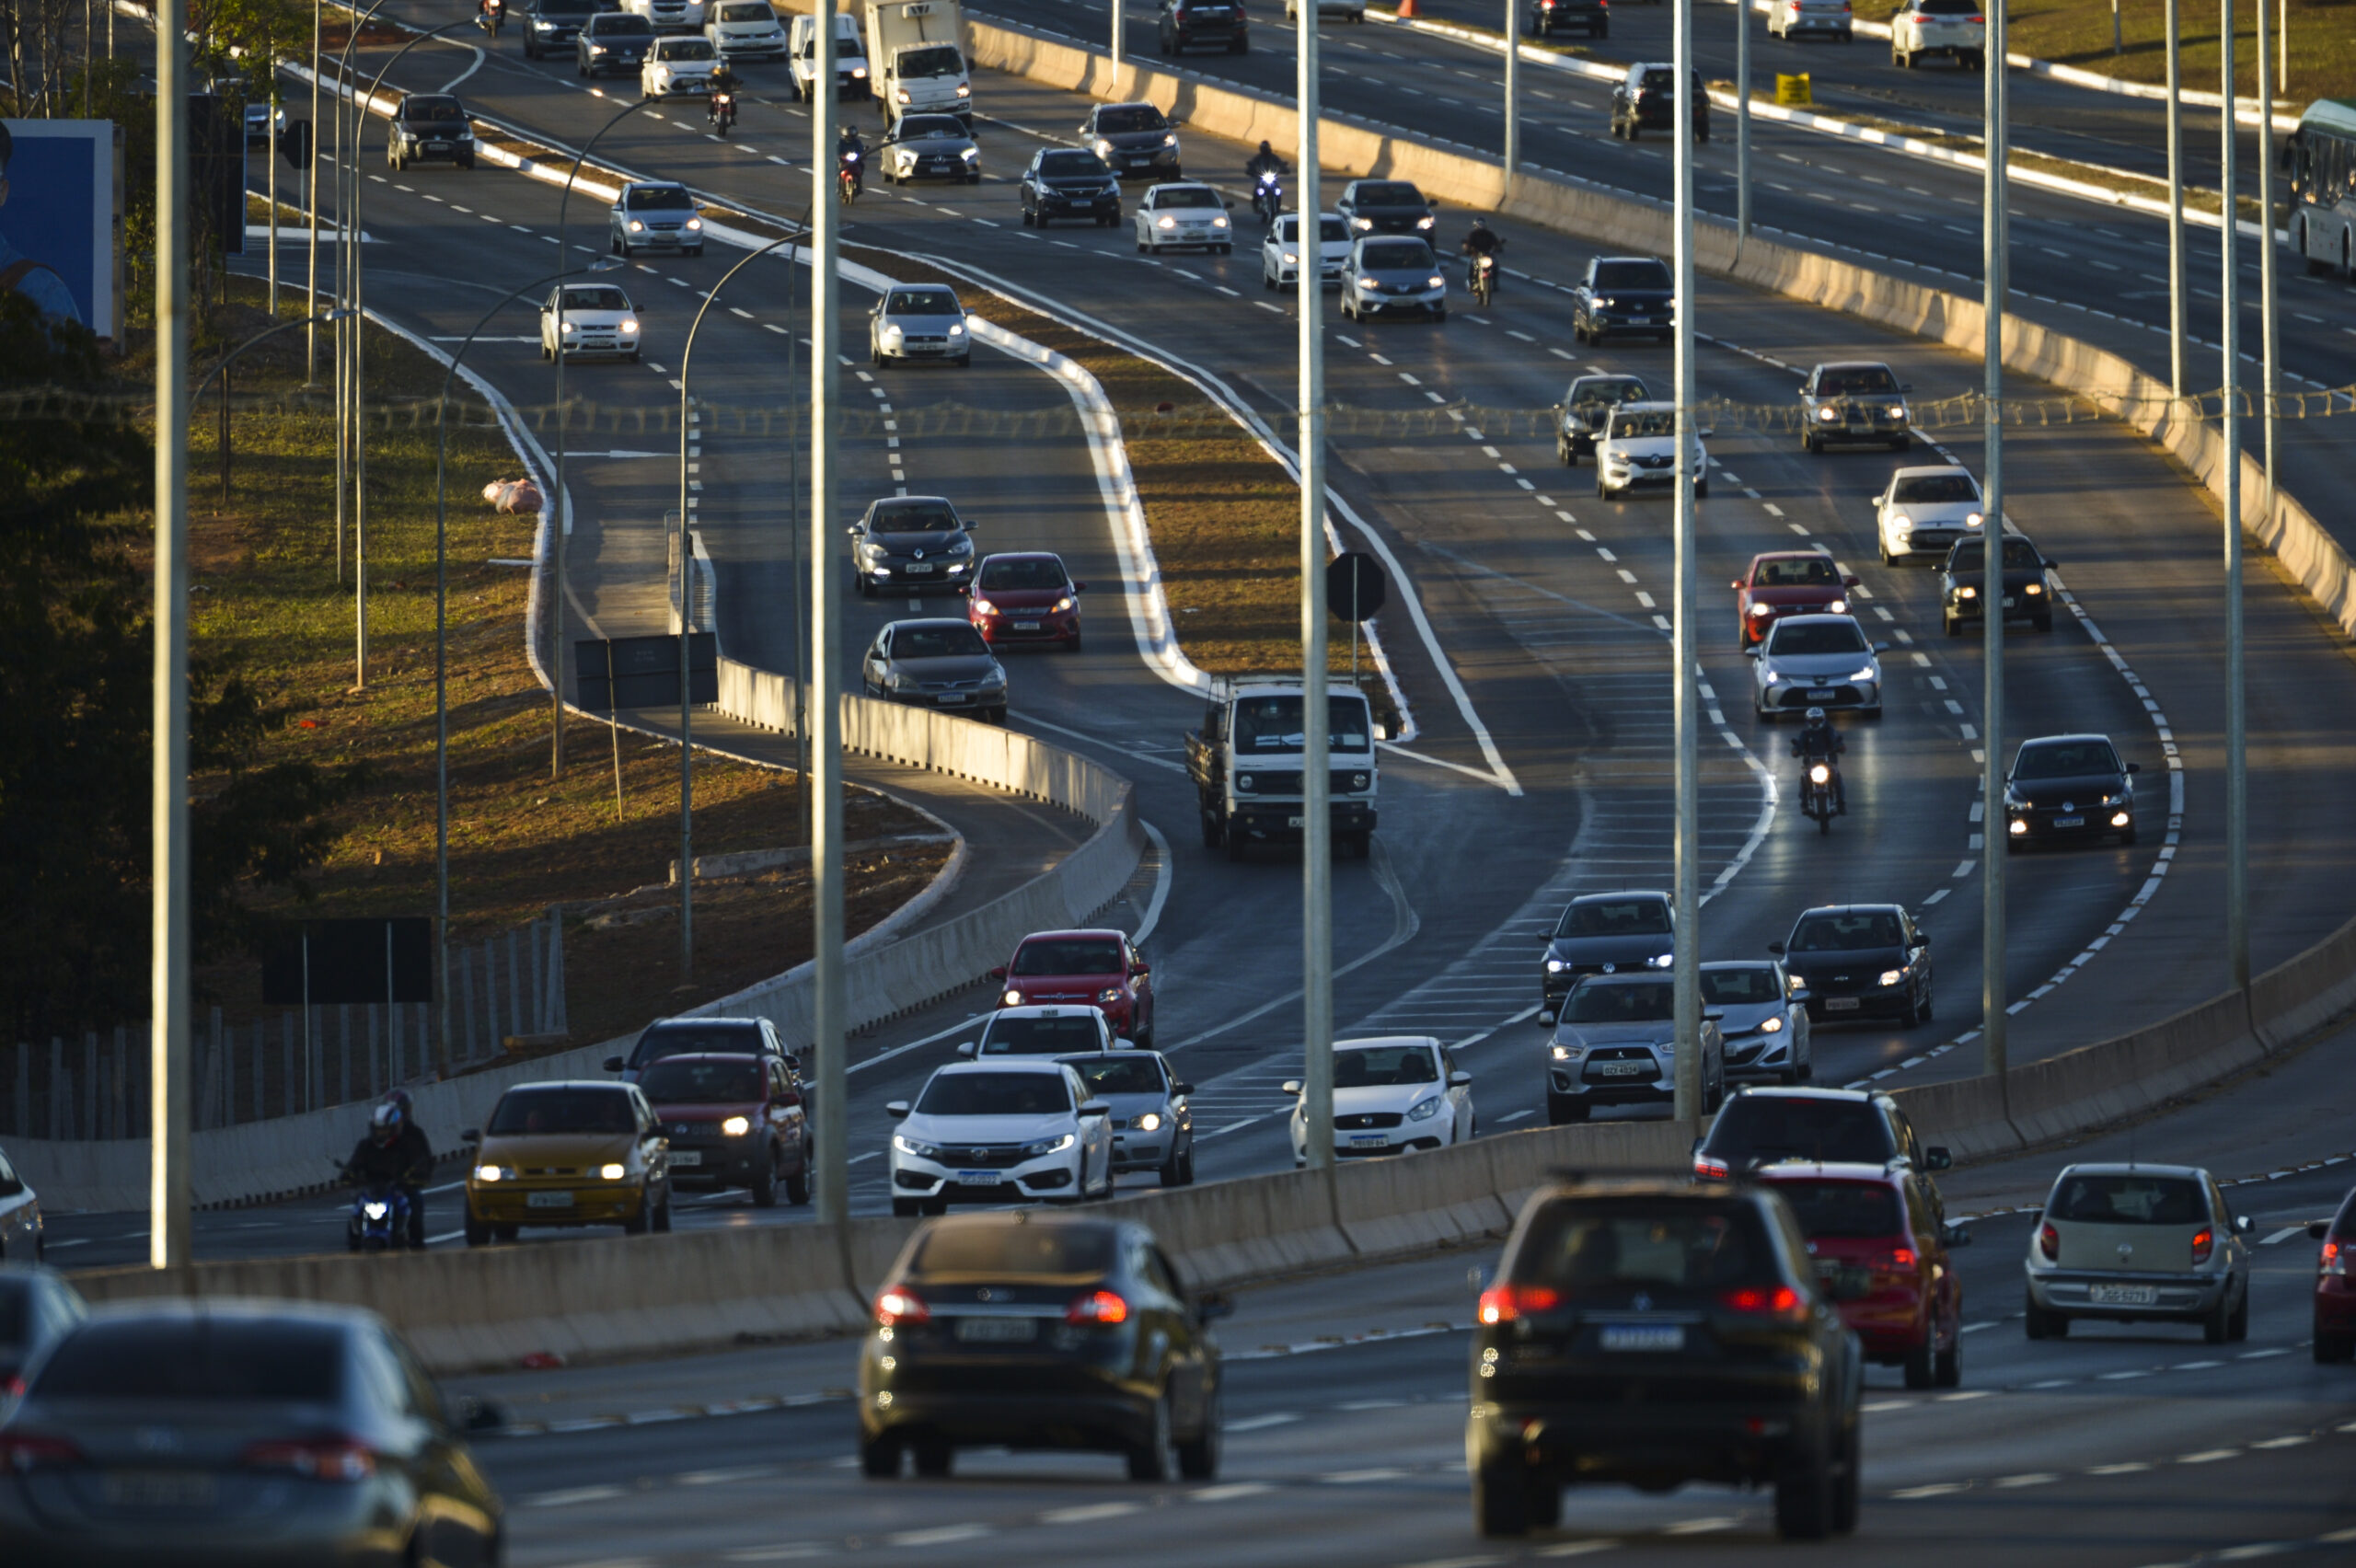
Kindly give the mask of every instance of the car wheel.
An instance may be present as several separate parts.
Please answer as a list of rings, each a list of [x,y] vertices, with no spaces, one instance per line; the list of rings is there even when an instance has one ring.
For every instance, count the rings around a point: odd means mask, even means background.
[[[915,1470],[918,1477],[927,1479],[945,1479],[953,1474],[955,1452],[948,1443],[935,1439],[919,1442],[915,1447]]]
[[[878,1438],[860,1442],[860,1470],[866,1478],[888,1480],[899,1478],[901,1448],[897,1443],[888,1438]]]
[[[1881,563],[1887,568],[1894,565],[1894,559],[1890,551],[1886,537],[1877,541]]]
[[[493,1239],[502,1243],[512,1243],[519,1238],[520,1227],[514,1225],[502,1225],[492,1228]]]
[[[1785,1450],[1776,1476],[1774,1505],[1778,1534],[1787,1539],[1820,1539],[1831,1531],[1833,1510],[1833,1480],[1826,1439],[1819,1433],[1805,1439],[1795,1436]]]
[[[2024,1319],[2025,1337],[2033,1341],[2066,1338],[2070,1320],[2065,1315],[2040,1308],[2031,1293],[2025,1293],[2025,1307]]]
[[[652,1221],[652,1229],[657,1234],[667,1234],[673,1229],[670,1195],[666,1185],[661,1203],[654,1212]]]
[[[1832,1484],[1831,1529],[1836,1534],[1851,1534],[1855,1530],[1859,1516],[1861,1496],[1861,1474],[1860,1435],[1858,1424],[1853,1419],[1845,1424],[1839,1449],[1837,1467]]]
[[[1934,1329],[1927,1323],[1922,1343],[1908,1351],[1903,1366],[1904,1386],[1910,1389],[1925,1389],[1933,1387],[1934,1376]]]
[[[1533,1528],[1553,1528],[1560,1523],[1563,1505],[1564,1488],[1553,1479],[1542,1475],[1531,1475],[1526,1481],[1526,1505],[1529,1522]]]
[[[2201,1320],[2201,1324],[2205,1342],[2212,1344],[2224,1343],[2229,1339],[2232,1323],[2232,1314],[2225,1299],[2221,1297],[2217,1307]]]
[[[685,252],[687,256],[692,259],[700,259],[704,253],[703,247],[699,246]]]
[[[1130,1448],[1127,1454],[1128,1474],[1131,1481],[1159,1483],[1171,1479],[1175,1469],[1175,1457],[1172,1427],[1169,1393],[1166,1385],[1155,1398],[1149,1431],[1143,1442]]]
[[[1590,1107],[1583,1098],[1558,1097],[1549,1093],[1547,1100],[1549,1125],[1561,1125],[1588,1121]]]
[[[1208,1481],[1217,1479],[1223,1450],[1223,1398],[1215,1390],[1206,1402],[1201,1428],[1195,1435],[1175,1445],[1181,1478],[1191,1481]]]
[[[1183,1168],[1178,1149],[1173,1146],[1172,1152],[1156,1172],[1158,1184],[1165,1189],[1185,1184],[1182,1179]]]
[[[805,1141],[800,1168],[785,1178],[785,1194],[788,1204],[797,1206],[808,1205],[811,1197],[811,1151]]]
[[[1250,846],[1248,836],[1236,825],[1229,824],[1221,831],[1228,859],[1231,862],[1242,863],[1247,857]]]
[[[464,1239],[468,1248],[476,1248],[489,1245],[491,1239],[491,1228],[477,1217],[469,1205],[466,1212],[464,1223]]]
[[[1142,255],[1147,253],[1148,247],[1146,242],[1141,238],[1136,241],[1136,248],[1137,253]]]
[[[2239,1343],[2246,1341],[2249,1330],[2250,1306],[2247,1288],[2246,1285],[2239,1300],[2228,1322],[2227,1335],[2229,1342]]]
[[[1031,209],[1025,208],[1021,211],[1020,219],[1021,226],[1031,227],[1038,227],[1036,218]]]
[[[1714,1115],[1724,1103],[1725,1089],[1722,1071],[1716,1081],[1703,1083],[1701,1112],[1704,1115]]]
[[[1697,499],[1706,499],[1709,493],[1709,486],[1706,478],[1701,478],[1696,480],[1695,489],[1695,495]]]
[[[2318,1364],[2334,1364],[2344,1363],[2356,1358],[2356,1336],[2328,1336],[2317,1334],[2313,1341],[2313,1360]]]
[[[1955,1389],[1960,1384],[1960,1328],[1947,1347],[1935,1353],[1934,1357],[1933,1386],[1942,1389]]]
[[[1606,330],[1600,326],[1590,324],[1587,340],[1590,346],[1602,347],[1606,340]]]
[[[1520,1538],[1530,1529],[1529,1505],[1529,1479],[1520,1467],[1499,1464],[1481,1466],[1472,1477],[1472,1501],[1476,1532],[1483,1537],[1493,1539]]]
[[[893,1214],[898,1217],[914,1217],[919,1214],[919,1199],[895,1197],[893,1201]]]
[[[756,1167],[749,1186],[751,1200],[755,1206],[764,1208],[775,1207],[777,1200],[776,1150],[772,1146],[768,1159]]]

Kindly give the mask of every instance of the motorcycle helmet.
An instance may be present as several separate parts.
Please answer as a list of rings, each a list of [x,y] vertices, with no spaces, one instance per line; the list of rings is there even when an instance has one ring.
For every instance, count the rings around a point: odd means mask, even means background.
[[[1820,707],[1810,707],[1806,710],[1805,721],[1808,726],[1813,727],[1824,724],[1827,721],[1826,710]]]
[[[1263,155],[1272,155],[1272,149],[1270,141],[1264,139],[1259,144],[1259,152]]]
[[[389,1146],[398,1136],[406,1118],[403,1108],[388,1100],[380,1103],[373,1111],[371,1122],[371,1136],[380,1146]]]

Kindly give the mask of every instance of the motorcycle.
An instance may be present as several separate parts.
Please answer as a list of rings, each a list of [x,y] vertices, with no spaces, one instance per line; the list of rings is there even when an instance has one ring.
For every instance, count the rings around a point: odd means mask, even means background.
[[[1498,259],[1495,254],[1480,253],[1472,258],[1469,269],[1469,286],[1478,303],[1484,307],[1488,306],[1496,292],[1499,266]]]
[[[855,151],[845,151],[840,155],[838,167],[838,187],[841,204],[849,206],[863,190],[860,154]]]
[[[725,137],[734,123],[736,112],[734,94],[722,90],[712,93],[708,103],[708,121],[718,135]]]
[[[1829,835],[1831,818],[1839,813],[1835,765],[1831,759],[1817,759],[1807,762],[1800,802],[1802,814],[1818,822],[1820,835]]]
[[[503,21],[504,0],[483,0],[478,17],[478,25],[487,37],[496,40]]]
[[[339,1169],[345,1170],[345,1180],[358,1188],[347,1223],[347,1250],[352,1251],[381,1251],[400,1250],[409,1244],[410,1200],[405,1188],[398,1182],[378,1180],[363,1182],[356,1178],[339,1161]]]
[[[1253,209],[1262,221],[1264,227],[1273,224],[1282,207],[1283,192],[1280,177],[1275,170],[1263,170],[1256,178],[1252,201]]]

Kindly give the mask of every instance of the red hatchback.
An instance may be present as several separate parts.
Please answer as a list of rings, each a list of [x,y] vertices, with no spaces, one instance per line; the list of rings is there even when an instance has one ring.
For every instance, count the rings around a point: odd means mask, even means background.
[[[1788,1162],[1759,1170],[1757,1178],[1782,1196],[1796,1213],[1827,1295],[1833,1299],[1844,1322],[1860,1336],[1865,1355],[1882,1365],[1902,1365],[1908,1389],[1952,1388],[1959,1384],[1960,1286],[1946,1248],[1969,1242],[1967,1231],[1944,1230],[1930,1193],[1919,1177],[1904,1167]]]
[[[2347,1362],[2356,1358],[2356,1191],[2350,1192],[2333,1220],[2310,1226],[2310,1235],[2321,1242],[2314,1305],[2313,1332],[2313,1358],[2317,1363]]]
[[[1842,572],[1830,556],[1817,549],[1761,553],[1755,556],[1744,576],[1731,583],[1738,594],[1738,648],[1761,644],[1778,617],[1792,614],[1847,613],[1847,593],[1860,583],[1857,576]]]
[[[695,1053],[665,1056],[646,1067],[638,1081],[668,1141],[670,1175],[675,1188],[743,1188],[757,1207],[774,1206],[781,1190],[787,1201],[797,1205],[809,1202],[813,1167],[812,1136],[802,1085],[791,1058],[754,1055]]]
[[[989,973],[1006,986],[999,1005],[1010,1008],[1044,1004],[1083,1004],[1102,1009],[1115,1034],[1144,1049],[1151,1047],[1154,1014],[1149,968],[1120,929],[1081,929],[1034,933],[1022,940],[1011,963]]]
[[[993,649],[1013,643],[1057,642],[1067,651],[1077,651],[1081,644],[1081,627],[1077,597],[1087,585],[1071,581],[1058,555],[1045,552],[992,554],[981,561],[970,590],[969,620]]]

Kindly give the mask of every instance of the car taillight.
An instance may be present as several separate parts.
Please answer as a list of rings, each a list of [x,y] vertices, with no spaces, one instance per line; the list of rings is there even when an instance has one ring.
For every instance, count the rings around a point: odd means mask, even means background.
[[[10,1399],[21,1397],[26,1390],[28,1384],[21,1375],[12,1375],[0,1381],[0,1397]]]
[[[1797,1291],[1791,1286],[1780,1285],[1773,1287],[1741,1286],[1724,1291],[1720,1297],[1721,1305],[1727,1309],[1740,1314],[1784,1319],[1797,1319],[1804,1311],[1804,1304]]]
[[[1917,1267],[1917,1254],[1911,1247],[1900,1247],[1895,1249],[1882,1260],[1881,1266],[1887,1270],[1911,1272]]]
[[[2321,1274],[2345,1277],[2349,1272],[2347,1254],[2342,1241],[2335,1239],[2326,1240],[2322,1247],[2319,1261],[2319,1271]]]
[[[875,1300],[875,1320],[880,1326],[890,1327],[904,1324],[919,1324],[928,1321],[930,1314],[928,1307],[915,1292],[894,1286],[881,1293]]]
[[[2207,1261],[2212,1254],[2214,1244],[2214,1235],[2212,1229],[2204,1228],[2196,1234],[2192,1240],[2191,1254],[2192,1262],[2197,1264]]]
[[[2059,1262],[2059,1234],[2050,1223],[2041,1226],[2038,1239],[2038,1246],[2040,1253],[2048,1262]]]
[[[1697,1155],[1694,1159],[1693,1169],[1696,1175],[1705,1179],[1725,1180],[1730,1178],[1731,1169],[1728,1162],[1705,1156]]]
[[[1067,1309],[1067,1322],[1077,1324],[1115,1325],[1126,1321],[1130,1314],[1129,1305],[1122,1296],[1108,1290],[1099,1290],[1077,1297]]]
[[[362,1481],[375,1472],[375,1457],[364,1445],[347,1437],[319,1437],[259,1443],[249,1446],[241,1456],[241,1464],[248,1469],[285,1471],[308,1479],[341,1482]]]
[[[1555,1288],[1542,1286],[1505,1284],[1494,1286],[1483,1293],[1478,1303],[1478,1319],[1484,1325],[1496,1325],[1512,1321],[1532,1313],[1553,1310],[1560,1304],[1560,1294]]]
[[[65,1438],[29,1432],[0,1433],[0,1467],[19,1473],[40,1469],[76,1465],[86,1461],[86,1457],[76,1444]]]

